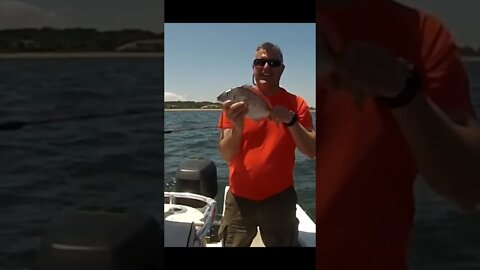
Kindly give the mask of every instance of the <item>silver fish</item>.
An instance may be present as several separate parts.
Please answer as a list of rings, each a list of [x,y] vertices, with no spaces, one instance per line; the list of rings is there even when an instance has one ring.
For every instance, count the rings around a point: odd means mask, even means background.
[[[235,102],[233,103],[242,101],[248,104],[248,112],[246,116],[254,120],[260,120],[269,116],[271,108],[272,107],[270,101],[256,88],[250,85],[243,85],[238,87],[232,88],[222,92],[217,98],[218,101],[223,103],[228,100]]]

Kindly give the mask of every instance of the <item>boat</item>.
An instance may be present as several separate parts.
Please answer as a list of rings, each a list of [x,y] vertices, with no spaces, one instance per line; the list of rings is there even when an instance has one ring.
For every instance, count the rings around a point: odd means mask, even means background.
[[[218,187],[217,179],[216,166],[212,160],[201,158],[187,158],[181,162],[177,170],[176,177],[176,181],[174,191],[168,191],[164,192],[164,215],[165,247],[223,247],[223,243],[218,234],[218,230],[223,213],[217,214],[218,210],[218,205],[215,199]],[[301,247],[315,247],[316,236],[316,225],[299,204],[296,204],[296,215],[299,222],[299,242]],[[257,234],[250,247],[265,247],[261,237],[260,230],[257,230]],[[225,202],[225,197],[229,188],[228,184],[223,191],[223,202]],[[221,209],[225,209],[225,203]]]
[[[35,270],[57,270],[66,269],[75,270],[92,269],[163,269],[163,247],[204,247],[209,248],[224,247],[218,235],[218,230],[222,213],[218,213],[218,205],[215,199],[218,189],[216,167],[212,160],[201,158],[187,158],[180,163],[176,176],[175,191],[164,191],[164,216],[158,211],[150,212],[130,206],[105,202],[86,202],[65,211],[53,218],[43,236],[38,250],[35,265]],[[297,203],[297,217],[299,221],[299,242],[302,247],[315,247],[315,223]],[[259,230],[251,247],[264,247]],[[223,199],[229,187],[223,188]]]

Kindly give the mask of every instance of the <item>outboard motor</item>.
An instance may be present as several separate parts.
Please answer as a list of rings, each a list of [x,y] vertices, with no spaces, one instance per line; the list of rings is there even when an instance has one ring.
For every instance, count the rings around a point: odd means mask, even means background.
[[[211,198],[215,198],[218,192],[217,175],[217,171],[214,162],[208,159],[198,158],[189,158],[182,161],[177,170],[176,175],[175,192],[189,192],[205,196]]]
[[[182,161],[177,169],[175,187],[173,192],[164,192],[165,197],[164,202],[165,247],[186,247],[205,246],[206,242],[211,238],[211,230],[215,222],[217,208],[215,198],[218,192],[217,183],[217,173],[215,164],[211,160],[200,158],[189,158]]]
[[[64,213],[53,220],[41,244],[34,269],[39,270],[62,270],[66,269],[73,270],[118,270],[163,269],[163,252],[164,234],[162,226],[154,217],[140,211],[119,205],[100,205],[88,204]]]

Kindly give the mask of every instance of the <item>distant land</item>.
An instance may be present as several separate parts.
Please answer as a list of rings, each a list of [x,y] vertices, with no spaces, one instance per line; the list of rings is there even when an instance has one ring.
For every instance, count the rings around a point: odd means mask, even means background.
[[[167,101],[165,102],[164,103],[164,108],[168,110],[169,109],[178,109],[182,110],[191,109],[221,109],[221,104],[217,102],[213,102],[205,101],[201,102],[191,101]],[[311,110],[315,110],[315,108],[311,107],[310,108]]]
[[[0,54],[23,53],[40,53],[44,52],[53,53],[75,53],[86,52],[90,53],[103,52],[164,52],[164,33],[156,33],[149,31],[137,29],[132,29],[105,31],[101,31],[91,28],[74,28],[60,29],[46,27],[42,28],[32,28],[10,29],[0,30]],[[469,57],[480,57],[480,47],[475,49],[469,46],[460,46],[459,51],[462,56]]]
[[[164,102],[164,108],[167,109],[221,109],[221,104],[217,102],[213,102],[205,101],[201,102],[191,101],[166,101],[168,102]]]
[[[156,53],[163,52],[164,48],[163,44],[164,34],[135,29],[129,29],[114,31],[99,31],[95,29],[81,28],[62,29],[48,28],[25,28],[23,29],[18,29],[0,30],[0,54],[29,53],[87,53],[110,52],[120,53],[127,52],[133,52],[137,53],[142,52]]]
[[[464,46],[459,48],[460,55],[466,57],[480,57],[480,47],[478,47],[475,51],[475,49],[468,46]]]

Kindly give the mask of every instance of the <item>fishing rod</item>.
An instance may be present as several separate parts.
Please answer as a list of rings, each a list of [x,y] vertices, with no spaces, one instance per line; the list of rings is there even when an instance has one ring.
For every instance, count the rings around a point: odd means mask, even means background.
[[[27,121],[21,120],[15,120],[0,122],[0,131],[12,131],[19,130],[25,127],[30,126],[51,124],[60,123],[70,122],[93,119],[97,119],[114,117],[136,115],[141,115],[155,113],[159,113],[164,112],[164,108],[151,108],[145,109],[128,109],[124,111],[120,112],[111,113],[105,114],[88,114],[77,116],[64,117],[60,118],[46,119]],[[208,129],[217,129],[217,127],[206,126],[206,127],[193,128],[177,129],[164,130],[164,134],[176,133],[178,132],[195,130]]]
[[[218,127],[206,126],[205,127],[189,128],[182,129],[170,130],[164,130],[164,134],[174,133],[178,132],[187,131],[199,130],[208,129],[218,129]]]
[[[141,115],[155,113],[163,113],[165,109],[161,108],[144,108],[142,109],[127,109],[124,111],[105,114],[87,114],[78,116],[74,116],[58,118],[49,119],[33,120],[15,120],[0,122],[0,131],[10,131],[19,130],[23,128],[28,126],[43,125],[49,124],[70,122],[82,120],[107,118],[120,116]]]

